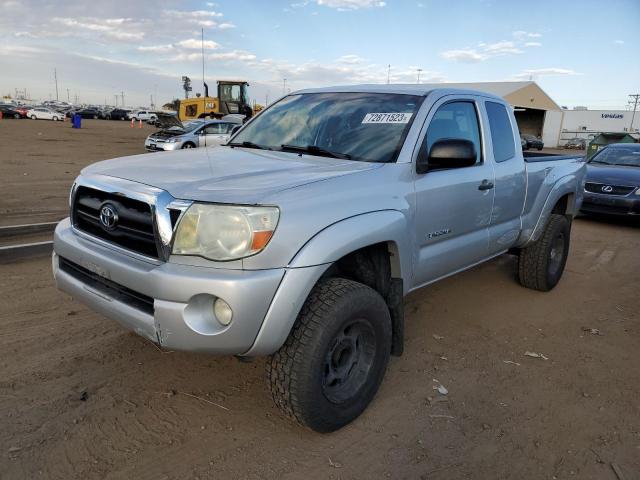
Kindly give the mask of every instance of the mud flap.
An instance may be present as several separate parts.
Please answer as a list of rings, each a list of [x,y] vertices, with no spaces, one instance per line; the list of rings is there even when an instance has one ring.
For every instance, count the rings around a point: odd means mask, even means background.
[[[392,322],[392,338],[391,355],[396,356],[401,356],[404,349],[404,323],[403,280],[399,278],[392,278],[388,294],[385,299],[389,309]]]

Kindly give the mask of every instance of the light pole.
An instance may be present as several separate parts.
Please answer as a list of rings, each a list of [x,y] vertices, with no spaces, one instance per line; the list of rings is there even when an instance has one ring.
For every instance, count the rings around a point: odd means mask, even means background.
[[[421,67],[420,69],[419,67],[417,70],[417,82],[419,85],[420,81],[420,75],[422,71]]]
[[[283,97],[286,93],[286,85],[287,79],[285,78],[283,78]]]
[[[387,80],[387,84],[391,83],[390,82],[390,70],[391,66],[392,65],[388,64]]]

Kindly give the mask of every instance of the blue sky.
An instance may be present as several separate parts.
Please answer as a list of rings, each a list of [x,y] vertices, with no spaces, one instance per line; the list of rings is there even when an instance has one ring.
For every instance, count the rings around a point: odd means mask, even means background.
[[[251,81],[252,95],[261,104],[282,94],[284,77],[290,90],[320,85],[387,82],[387,65],[391,63],[391,82],[415,83],[420,72],[422,82],[467,81],[536,80],[560,105],[586,105],[592,108],[625,108],[628,93],[640,93],[640,63],[636,57],[640,42],[640,0],[563,2],[557,1],[398,1],[390,0],[196,1],[150,0],[99,2],[72,0],[0,0],[0,73],[0,94],[13,93],[16,88],[26,88],[34,98],[56,97],[52,70],[57,67],[60,98],[79,96],[81,102],[113,103],[114,95],[124,90],[129,106],[149,104],[149,95],[156,93],[162,102],[181,95],[180,76],[190,75],[196,92],[201,90],[200,29],[205,28],[206,76],[211,86],[218,79],[245,79]]]

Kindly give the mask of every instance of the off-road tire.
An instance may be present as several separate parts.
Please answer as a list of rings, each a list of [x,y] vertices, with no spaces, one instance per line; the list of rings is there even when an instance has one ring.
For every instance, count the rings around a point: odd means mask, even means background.
[[[272,397],[277,407],[286,415],[298,423],[321,433],[334,431],[351,422],[363,412],[376,394],[385,372],[390,355],[392,334],[391,320],[388,307],[379,293],[364,284],[342,278],[330,278],[319,281],[307,299],[284,345],[267,361],[267,374]],[[334,385],[327,385],[328,372],[336,358],[336,348],[341,349],[356,327],[368,332],[353,343],[357,360],[345,369],[346,379]],[[342,360],[344,350],[338,350],[338,361]]]
[[[520,251],[518,269],[520,283],[525,287],[541,291],[548,291],[554,288],[559,281],[564,270],[569,251],[571,223],[564,215],[552,214],[541,237],[534,243]]]

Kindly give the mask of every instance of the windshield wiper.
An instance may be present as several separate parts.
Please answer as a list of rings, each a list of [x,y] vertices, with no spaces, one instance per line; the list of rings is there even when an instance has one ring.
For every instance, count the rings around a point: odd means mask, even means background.
[[[270,150],[270,148],[248,141],[244,141],[240,143],[227,143],[226,146],[237,147],[252,148],[257,149],[261,149]]]
[[[295,152],[308,153],[314,155],[330,157],[331,158],[346,159],[348,160],[352,158],[351,155],[345,153],[335,152],[313,145],[302,146],[286,144],[282,144],[280,148],[284,151],[291,151]]]

